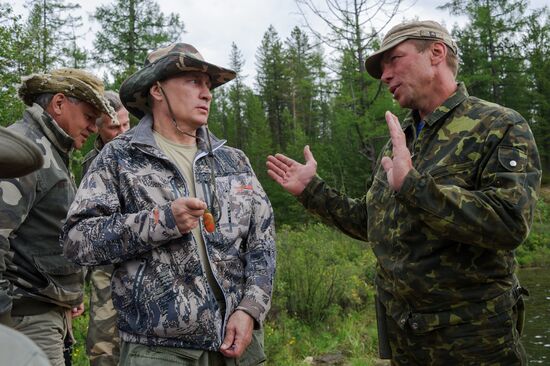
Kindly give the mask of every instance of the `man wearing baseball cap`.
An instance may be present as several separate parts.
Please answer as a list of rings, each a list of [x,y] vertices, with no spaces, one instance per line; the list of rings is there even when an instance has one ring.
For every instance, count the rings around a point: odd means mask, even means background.
[[[227,146],[209,132],[207,125],[213,89],[233,79],[236,72],[206,62],[195,47],[182,42],[150,52],[143,67],[124,81],[119,92],[125,108],[141,120],[136,127],[107,144],[98,155],[83,181],[69,212],[63,235],[66,256],[77,263],[86,266],[114,263],[116,268],[111,278],[113,303],[118,313],[118,326],[121,338],[120,365],[139,365],[153,362],[157,365],[258,365],[265,361],[261,327],[270,307],[275,265],[274,225],[271,205],[243,152]]]
[[[37,145],[39,154],[30,150],[19,148],[27,154],[28,159],[42,160],[41,168],[32,172],[24,169],[16,175],[20,178],[0,180],[1,193],[0,200],[0,290],[2,321],[30,337],[46,354],[52,365],[65,365],[64,348],[67,339],[72,340],[71,319],[83,312],[82,269],[65,259],[58,241],[62,225],[76,189],[69,166],[70,154],[74,148],[81,148],[89,134],[96,131],[95,122],[100,112],[113,113],[103,97],[103,83],[94,76],[82,70],[66,68],[40,74],[34,74],[24,78],[19,89],[19,96],[28,106],[21,120],[8,127],[9,132],[18,133]]]
[[[309,209],[351,236],[370,242],[378,261],[376,281],[378,301],[380,338],[388,342],[380,346],[395,365],[525,365],[525,353],[519,341],[523,322],[523,289],[516,278],[514,250],[525,240],[529,232],[541,176],[540,162],[534,139],[527,123],[516,111],[469,96],[464,83],[457,83],[458,48],[445,28],[433,21],[416,21],[395,26],[386,35],[379,50],[366,59],[366,68],[371,76],[382,80],[401,107],[411,111],[401,124],[393,114],[387,112],[386,117],[391,139],[383,149],[366,196],[360,200],[353,200],[331,189],[316,175],[316,162],[308,147],[304,150],[305,166],[282,155],[268,157],[268,169],[270,176],[296,197]]]

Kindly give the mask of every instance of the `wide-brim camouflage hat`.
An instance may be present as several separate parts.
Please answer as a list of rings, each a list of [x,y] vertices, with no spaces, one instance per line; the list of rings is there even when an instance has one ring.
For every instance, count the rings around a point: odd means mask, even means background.
[[[73,97],[88,103],[100,111],[110,116],[116,125],[117,121],[116,114],[104,96],[104,86],[103,82],[92,74],[81,69],[67,68],[53,70],[48,73],[39,73],[30,75],[22,78],[18,93],[19,97],[23,100],[25,104],[31,106],[37,95],[47,93],[62,93],[67,96]]]
[[[191,45],[183,43],[176,43],[166,47],[158,49],[150,53],[147,57],[142,68],[127,78],[122,84],[119,92],[123,105],[136,117],[141,118],[147,113],[151,113],[151,107],[149,104],[149,88],[157,81],[161,81],[184,72],[194,71],[203,72],[209,75],[211,80],[211,90],[235,78],[236,74],[235,71],[228,69],[206,62],[197,49]]]
[[[368,57],[365,61],[365,66],[368,73],[373,77],[377,79],[381,79],[382,71],[381,62],[384,53],[389,50],[408,39],[430,40],[441,41],[449,47],[454,53],[458,55],[458,48],[456,43],[446,29],[438,23],[434,21],[414,21],[400,24],[390,29],[383,39],[380,49]]]
[[[43,163],[43,156],[37,145],[30,140],[22,136],[3,127],[0,127],[0,178],[17,178],[28,174],[42,167]]]

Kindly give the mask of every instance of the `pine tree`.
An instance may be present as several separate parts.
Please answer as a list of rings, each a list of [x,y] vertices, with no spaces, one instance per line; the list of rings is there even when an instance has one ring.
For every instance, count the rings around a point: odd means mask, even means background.
[[[273,140],[273,147],[282,151],[286,151],[287,142],[288,138],[287,123],[289,117],[287,105],[287,81],[285,75],[285,68],[283,50],[283,46],[278,34],[274,27],[270,26],[264,34],[260,47],[257,52],[256,57],[257,76],[256,80],[259,94],[265,108],[270,129]]]
[[[74,17],[71,15],[75,10],[80,8],[80,5],[72,3],[67,3],[63,0],[29,0],[26,5],[30,9],[25,28],[25,32],[23,36],[29,45],[24,51],[25,57],[32,70],[28,71],[40,71],[45,72],[57,67],[67,64],[67,54],[62,51],[71,48],[66,45],[76,38],[76,30],[81,24],[81,17]]]
[[[0,125],[5,126],[14,122],[20,117],[23,110],[23,104],[17,96],[17,87],[21,74],[20,65],[22,61],[20,58],[19,46],[23,31],[21,24],[21,16],[14,14],[12,7],[8,4],[0,3]]]
[[[232,42],[230,57],[230,68],[236,72],[236,77],[228,86],[228,98],[231,105],[231,122],[234,132],[234,146],[240,149],[244,149],[247,142],[247,122],[244,115],[245,103],[245,95],[247,88],[243,82],[244,76],[242,73],[245,62],[242,53],[238,48],[236,44]]]
[[[179,15],[172,13],[166,15],[160,11],[159,5],[154,0],[117,0],[112,3],[97,7],[93,17],[101,26],[101,30],[97,34],[94,43],[95,50],[94,57],[100,65],[108,65],[115,79],[115,87],[119,85],[128,75],[136,71],[142,65],[149,51],[165,45],[177,41],[184,32],[184,23],[180,20]]]
[[[527,0],[454,0],[440,7],[448,10],[454,15],[466,15],[470,23],[462,29],[458,28],[453,30],[453,34],[457,40],[461,54],[461,65],[460,78],[465,80],[470,92],[479,97],[517,110],[524,115],[527,110],[528,100],[522,97],[521,90],[526,90],[525,66],[521,36],[525,31],[527,25],[525,15],[527,8]]]

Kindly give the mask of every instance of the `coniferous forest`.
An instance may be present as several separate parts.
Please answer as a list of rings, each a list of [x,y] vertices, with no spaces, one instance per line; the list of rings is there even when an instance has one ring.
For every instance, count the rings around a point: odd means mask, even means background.
[[[350,196],[361,197],[380,149],[389,137],[383,113],[388,109],[402,119],[406,113],[395,103],[383,84],[368,75],[363,64],[366,56],[377,49],[388,27],[374,27],[374,14],[383,13],[390,20],[407,18],[401,0],[296,0],[296,10],[302,14],[305,24],[315,16],[329,29],[324,33],[307,25],[288,29],[266,28],[254,59],[245,60],[238,44],[233,43],[225,65],[238,72],[235,80],[215,90],[209,121],[211,132],[246,153],[269,196],[276,213],[278,262],[273,308],[265,328],[266,346],[271,365],[316,363],[323,354],[356,365],[372,364],[377,349],[372,297],[375,262],[367,244],[352,240],[320,224],[302,208],[300,204],[267,176],[265,165],[267,155],[280,152],[302,161],[304,145],[309,144],[318,163],[318,174],[330,184]],[[155,0],[115,0],[97,7],[88,21],[100,24],[91,49],[82,48],[84,18],[74,15],[79,4],[63,0],[26,0],[25,14],[17,14],[10,3],[0,1],[0,125],[7,126],[22,117],[24,106],[16,95],[21,76],[61,67],[73,67],[100,71],[108,89],[117,90],[124,79],[139,68],[150,50],[180,40],[185,28],[186,14],[163,13]],[[470,94],[517,110],[529,122],[534,133],[543,165],[543,189],[531,238],[518,250],[521,265],[547,265],[550,261],[550,196],[548,188],[550,165],[550,9],[530,7],[528,0],[441,0],[440,8],[452,16],[464,16],[468,21],[462,26],[447,24],[459,46],[461,59],[458,80],[465,82]],[[81,159],[93,146],[90,138],[83,150],[74,152],[72,165],[76,180],[80,178]],[[244,82],[243,66],[255,64],[256,75],[251,86]],[[75,364],[87,364],[81,347],[74,351]],[[77,326],[77,335],[85,333],[85,317]],[[321,12],[321,5],[331,11]]]

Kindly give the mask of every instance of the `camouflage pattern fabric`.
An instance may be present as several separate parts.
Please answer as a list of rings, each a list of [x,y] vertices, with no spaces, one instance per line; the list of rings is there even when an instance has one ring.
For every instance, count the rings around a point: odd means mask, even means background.
[[[59,239],[62,225],[75,193],[76,188],[68,168],[70,152],[72,148],[73,141],[52,119],[41,107],[36,104],[26,109],[22,120],[10,126],[9,129],[23,135],[38,145],[43,155],[44,163],[42,168],[21,178],[0,180],[0,293],[5,307],[10,307],[10,300],[7,291],[10,286],[14,305],[11,313],[24,316],[29,311],[36,314],[56,306],[69,308],[81,304],[83,297],[82,287],[83,279],[81,267],[75,265],[63,257]],[[36,305],[31,309],[23,310],[23,306],[30,300]],[[40,309],[39,304],[43,304],[44,309]]]
[[[66,256],[82,265],[117,263],[113,276],[113,302],[119,314],[118,325],[122,340],[131,343],[211,350],[219,350],[228,317],[238,308],[250,314],[260,326],[270,306],[275,264],[274,224],[272,208],[245,155],[239,150],[223,146],[223,142],[213,138],[213,146],[215,183],[222,214],[214,232],[202,231],[212,271],[223,293],[227,310],[223,316],[202,269],[196,242],[191,234],[180,235],[171,211],[171,202],[182,192],[187,192],[186,184],[175,166],[156,146],[152,132],[152,117],[148,114],[136,127],[106,145],[94,162],[92,168],[82,182],[68,215],[62,238]],[[194,164],[196,195],[210,205],[212,201],[211,172],[206,160],[208,151],[200,141]],[[199,129],[197,133],[204,141],[206,131]]]
[[[197,49],[191,45],[183,43],[176,43],[164,48],[161,48],[152,52],[148,55],[143,67],[123,82],[120,89],[120,98],[126,109],[138,118],[142,118],[145,114],[150,112],[149,97],[149,90],[155,81],[161,81],[181,73],[190,71],[201,72],[208,74],[211,80],[211,90],[235,78],[236,74],[235,71],[231,70],[206,62]]]
[[[90,313],[86,343],[86,349],[90,362],[90,366],[99,366],[118,365],[120,345],[120,339],[118,335],[117,320],[117,313],[114,307],[111,295],[111,277],[114,269],[112,265],[108,265],[90,268],[91,273],[90,278],[91,295],[90,300]]]
[[[117,320],[117,313],[112,302],[111,289],[111,279],[114,268],[112,265],[107,265],[89,268],[90,288],[91,292],[89,310],[89,316],[88,331],[86,341],[86,351],[90,361],[90,366],[101,366],[118,365],[120,345],[120,339],[118,335]],[[84,177],[92,163],[104,146],[100,136],[97,136],[93,149],[89,151],[84,158],[82,164],[82,175]]]
[[[451,365],[472,366],[504,366],[527,365],[526,353],[520,341],[520,333],[516,327],[518,311],[514,308],[489,318],[482,318],[478,322],[458,324],[452,327],[443,327],[426,333],[409,328],[403,330],[392,317],[387,319],[389,337],[393,356],[392,365],[399,366]]]
[[[415,127],[418,117],[414,111],[402,124],[413,161],[413,170],[408,174],[400,191],[396,193],[389,187],[385,172],[379,163],[372,177],[367,195],[361,199],[349,199],[329,187],[318,177],[314,178],[299,198],[306,208],[349,235],[370,242],[378,261],[376,281],[381,299],[388,313],[403,330],[409,328],[426,333],[441,328],[487,319],[510,310],[518,299],[518,282],[514,273],[516,266],[514,249],[524,241],[529,233],[541,178],[540,161],[534,139],[527,122],[517,113],[509,109],[469,96],[463,84],[459,84],[458,90],[424,120],[426,124],[417,138]],[[392,156],[390,140],[380,156]]]
[[[118,124],[118,120],[115,112],[104,96],[104,86],[103,82],[92,74],[84,70],[71,68],[55,69],[48,73],[33,74],[22,78],[21,84],[18,90],[18,95],[26,105],[32,106],[37,95],[45,93],[63,93],[64,95],[74,97],[90,104],[98,110],[110,116],[113,124]]]

